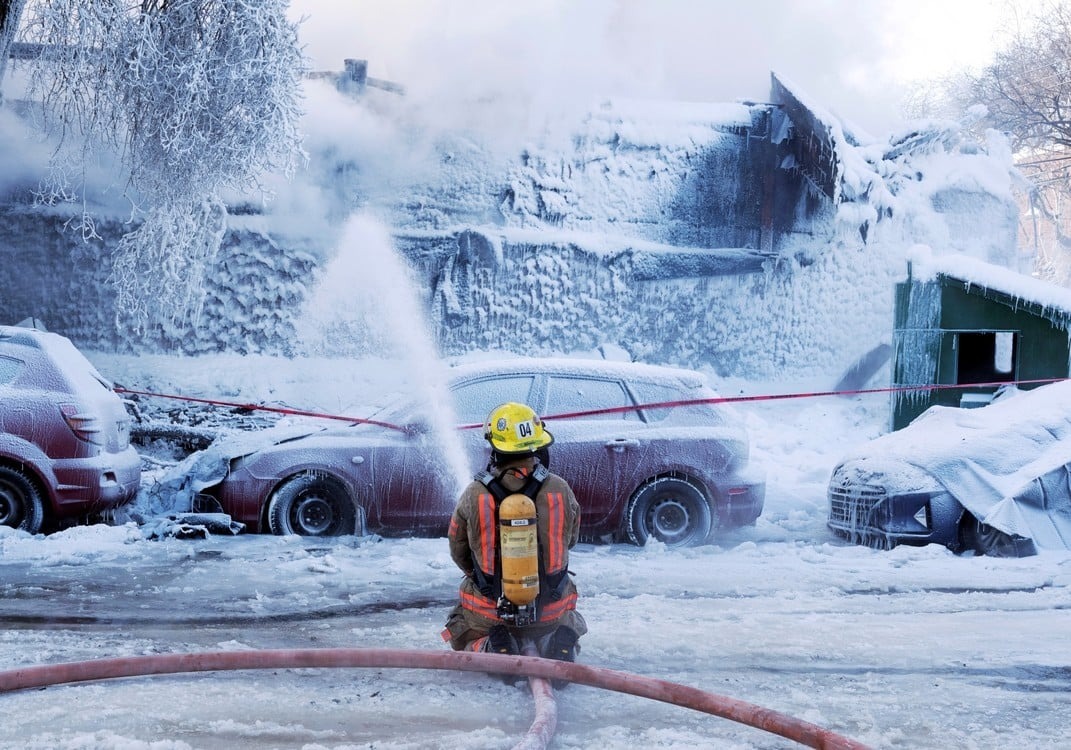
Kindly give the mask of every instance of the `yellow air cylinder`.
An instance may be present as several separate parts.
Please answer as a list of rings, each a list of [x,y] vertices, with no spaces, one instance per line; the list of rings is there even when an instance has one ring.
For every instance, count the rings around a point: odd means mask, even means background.
[[[499,505],[499,537],[503,595],[516,606],[528,605],[537,598],[539,591],[537,526],[535,505],[528,496],[517,493],[504,498]]]

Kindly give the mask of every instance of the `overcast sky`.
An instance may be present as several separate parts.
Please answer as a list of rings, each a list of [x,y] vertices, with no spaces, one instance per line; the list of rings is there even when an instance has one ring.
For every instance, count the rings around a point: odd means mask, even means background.
[[[347,56],[369,60],[369,75],[404,84],[412,96],[442,101],[486,100],[501,96],[523,97],[535,108],[549,108],[559,103],[584,105],[607,95],[722,102],[766,99],[771,69],[789,80],[817,104],[879,136],[899,124],[903,89],[910,82],[985,63],[1000,29],[1011,24],[1010,9],[1036,6],[1039,0],[763,0],[532,0],[526,3],[491,0],[292,0],[292,16],[305,18],[301,35],[315,70],[338,70]]]

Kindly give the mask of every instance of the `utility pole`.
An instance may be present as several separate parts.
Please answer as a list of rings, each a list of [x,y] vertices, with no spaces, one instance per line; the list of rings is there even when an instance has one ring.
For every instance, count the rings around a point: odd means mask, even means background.
[[[14,40],[17,27],[27,0],[0,0],[0,85],[2,85],[9,57],[10,48]],[[0,104],[3,98],[2,90],[0,90]]]

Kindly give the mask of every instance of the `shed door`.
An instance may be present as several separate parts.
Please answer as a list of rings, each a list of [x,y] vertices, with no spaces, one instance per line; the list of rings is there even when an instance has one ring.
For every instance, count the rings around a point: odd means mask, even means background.
[[[942,338],[941,364],[938,378],[940,383],[963,385],[1009,382],[1017,379],[1018,365],[1018,345],[1019,333],[1015,331],[975,331],[947,331]]]

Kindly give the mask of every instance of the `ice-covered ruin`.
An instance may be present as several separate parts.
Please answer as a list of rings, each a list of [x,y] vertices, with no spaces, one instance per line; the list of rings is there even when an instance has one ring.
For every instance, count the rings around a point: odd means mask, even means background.
[[[84,346],[139,351],[312,353],[358,355],[383,345],[376,296],[404,292],[380,281],[372,289],[361,269],[379,261],[362,247],[338,248],[348,216],[359,214],[385,223],[410,269],[440,350],[446,355],[489,349],[534,353],[566,352],[613,344],[641,360],[708,366],[729,377],[834,374],[891,336],[894,282],[906,275],[906,252],[919,243],[939,254],[956,252],[1010,268],[1016,264],[1017,215],[1011,154],[998,134],[981,144],[970,141],[958,123],[930,122],[883,140],[856,131],[823,110],[783,77],[773,76],[768,102],[707,103],[604,101],[560,130],[510,139],[492,129],[431,128],[390,91],[342,92],[323,80],[308,81],[306,124],[309,166],[291,182],[279,181],[273,202],[233,197],[228,235],[210,273],[203,312],[194,325],[152,329],[135,338],[117,331],[108,278],[111,248],[123,228],[123,211],[102,208],[96,227],[104,239],[87,241],[64,230],[65,211],[35,207],[28,199],[34,170],[6,182],[0,248],[6,263],[0,320],[12,323],[32,315]],[[311,304],[320,316],[315,336],[300,326]],[[333,267],[331,285],[320,285],[327,268],[343,252],[352,262]]]

